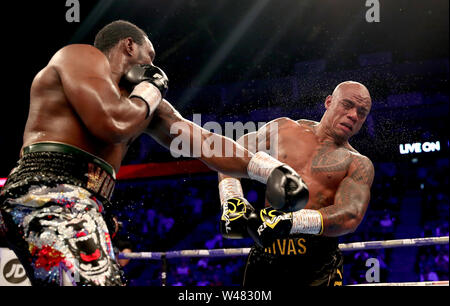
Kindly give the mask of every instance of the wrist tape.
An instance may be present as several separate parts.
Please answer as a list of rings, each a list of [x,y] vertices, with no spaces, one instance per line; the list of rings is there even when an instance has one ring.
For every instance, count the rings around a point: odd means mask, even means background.
[[[262,183],[266,184],[269,177],[273,170],[278,167],[285,164],[262,151],[259,151],[253,156],[249,163],[247,167],[247,171],[250,178],[258,181]]]
[[[302,209],[292,213],[292,226],[290,234],[297,234],[301,233],[308,234],[316,234],[321,235],[323,231],[323,218],[320,212],[316,210],[306,209]]]
[[[243,192],[241,184],[239,180],[234,178],[226,178],[222,180],[221,180],[219,184],[219,190],[220,200],[222,205],[226,204],[228,199],[233,198],[244,198]]]
[[[146,118],[148,118],[155,110],[158,106],[161,100],[162,99],[155,99],[155,95],[157,95],[159,91],[160,90],[156,91],[154,90],[158,88],[156,86],[150,83],[146,82],[142,82],[137,85],[134,88],[129,97],[130,99],[133,98],[138,98],[142,100],[146,103],[147,107],[147,111]]]

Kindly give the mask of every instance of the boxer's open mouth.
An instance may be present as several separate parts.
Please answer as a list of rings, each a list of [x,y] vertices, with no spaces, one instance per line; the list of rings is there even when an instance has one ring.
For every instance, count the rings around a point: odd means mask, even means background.
[[[339,125],[343,126],[343,127],[351,132],[353,130],[353,126],[350,124],[346,123],[342,123]]]

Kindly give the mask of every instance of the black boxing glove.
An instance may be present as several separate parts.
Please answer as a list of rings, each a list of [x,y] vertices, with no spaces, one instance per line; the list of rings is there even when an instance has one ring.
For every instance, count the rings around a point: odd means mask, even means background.
[[[168,89],[168,79],[165,73],[159,68],[153,65],[141,64],[132,67],[122,78],[118,86],[125,88],[129,92],[131,92],[129,98],[138,98],[144,101],[147,106],[147,111],[146,118],[150,116],[158,106],[160,102],[165,96]],[[153,85],[161,92],[161,99],[155,99]]]
[[[317,210],[305,209],[293,212],[283,212],[270,207],[268,207],[250,215],[247,221],[247,227],[249,234],[260,247],[269,247],[277,238],[285,238],[290,235],[295,234],[312,234],[321,235],[323,230],[323,221],[321,213]]]
[[[120,84],[122,86],[130,92],[140,83],[145,81],[150,83],[157,87],[161,93],[163,99],[168,89],[168,78],[164,71],[158,67],[153,65],[145,64],[140,64],[138,65],[134,65],[122,78]]]
[[[239,179],[228,177],[220,180],[219,185],[218,184],[222,212],[220,222],[220,229],[223,237],[234,239],[238,239],[248,237],[247,220],[254,214],[255,210],[244,197],[242,187]]]
[[[248,237],[247,220],[254,214],[255,210],[248,202],[245,198],[229,198],[222,206],[222,212],[220,222],[220,229],[221,233],[224,238],[233,239],[240,239]]]
[[[270,204],[276,209],[286,212],[296,211],[305,207],[309,199],[309,192],[306,185],[294,169],[272,157],[264,152],[260,151],[255,154],[250,161],[247,168],[249,177],[266,184],[266,197]]]
[[[292,213],[285,213],[270,207],[260,210],[248,217],[247,227],[250,237],[261,247],[267,247],[273,244],[274,241],[278,238],[284,238],[288,236],[292,227]]]
[[[309,191],[307,186],[297,172],[287,165],[282,165],[272,171],[266,183],[266,197],[269,203],[276,209],[286,212],[290,212],[297,211],[305,207],[309,199]]]

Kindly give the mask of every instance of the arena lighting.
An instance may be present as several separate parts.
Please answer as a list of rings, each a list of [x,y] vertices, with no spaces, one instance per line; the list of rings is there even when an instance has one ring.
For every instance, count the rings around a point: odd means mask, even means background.
[[[410,143],[400,144],[399,147],[400,154],[424,153],[434,152],[438,152],[441,150],[441,146],[440,141],[437,141],[433,142],[420,142]]]
[[[303,1],[299,3],[299,7],[297,11],[297,9],[293,9],[284,16],[283,20],[280,21],[279,29],[276,34],[270,36],[266,43],[264,47],[253,60],[251,64],[253,68],[256,67],[262,62],[264,58],[268,56],[273,48],[279,42],[282,37],[288,30],[293,21],[298,20],[302,20],[303,15],[307,13],[307,8],[311,1],[311,0],[307,1]],[[246,73],[242,78],[242,79],[246,80],[251,73],[251,71],[249,68]]]
[[[95,25],[100,19],[107,11],[111,7],[115,0],[105,0],[97,4],[94,8],[84,20],[81,25],[71,38],[68,44],[80,43],[81,40],[93,29]]]
[[[189,102],[197,93],[200,89],[201,86],[205,84],[235,46],[239,41],[269,2],[269,0],[264,0],[260,1],[256,1],[249,11],[237,25],[217,51],[210,59],[209,61],[192,83],[196,86],[186,91],[177,103],[178,106],[182,106]]]

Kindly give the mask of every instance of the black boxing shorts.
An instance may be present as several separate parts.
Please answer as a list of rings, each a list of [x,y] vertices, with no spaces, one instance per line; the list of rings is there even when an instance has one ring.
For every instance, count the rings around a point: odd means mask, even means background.
[[[32,285],[42,286],[81,285],[122,285],[122,278],[112,245],[108,227],[104,219],[106,207],[110,206],[109,199],[114,188],[115,176],[113,168],[108,164],[95,156],[71,146],[58,143],[40,143],[24,148],[22,156],[17,165],[10,174],[0,194],[0,216],[3,235],[11,249],[15,252],[25,269]]]
[[[277,239],[270,247],[262,248],[256,245],[252,247],[248,257],[245,269],[243,285],[247,287],[307,286],[342,286],[343,280],[343,257],[341,252],[338,247],[338,243],[337,238],[328,237],[304,234],[305,235],[296,235],[281,239]]]

